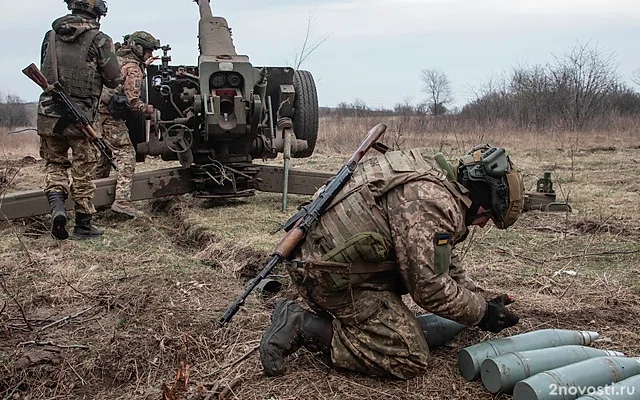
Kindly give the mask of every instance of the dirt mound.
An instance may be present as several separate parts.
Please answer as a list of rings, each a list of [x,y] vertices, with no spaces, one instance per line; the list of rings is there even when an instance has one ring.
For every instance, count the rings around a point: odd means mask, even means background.
[[[575,222],[574,226],[579,232],[584,234],[601,233],[605,233],[614,235],[631,236],[640,237],[640,226],[637,226],[637,221],[633,220],[622,220],[624,219],[599,221],[594,219],[585,218]]]
[[[193,203],[188,200],[175,198],[169,201],[155,202],[152,206],[153,211],[165,213],[174,221],[175,234],[173,237],[177,244],[195,253],[195,258],[204,262],[212,268],[232,273],[237,277],[247,280],[255,277],[269,259],[269,255],[265,252],[257,251],[239,242],[233,242],[225,240],[209,231],[208,227],[188,213]]]

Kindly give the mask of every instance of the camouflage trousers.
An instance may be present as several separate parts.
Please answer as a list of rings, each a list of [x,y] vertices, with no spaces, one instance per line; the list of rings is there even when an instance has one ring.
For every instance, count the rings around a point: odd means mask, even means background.
[[[403,379],[410,379],[426,372],[430,353],[426,339],[415,316],[403,302],[399,294],[393,291],[359,288],[347,288],[341,291],[335,291],[327,287],[326,283],[314,273],[309,273],[294,265],[286,265],[293,281],[302,297],[310,307],[321,315],[332,318],[333,334],[331,346],[331,361],[335,367],[358,372],[374,377],[389,377]]]
[[[130,200],[131,196],[132,182],[136,163],[134,147],[130,139],[128,129],[124,121],[115,119],[108,114],[101,113],[97,128],[100,131],[105,142],[110,149],[118,169],[115,193],[115,200]],[[108,177],[111,169],[111,165],[108,159],[101,155],[101,160],[96,170],[95,177],[97,179]]]
[[[45,168],[45,193],[62,192],[71,197],[75,203],[75,211],[87,214],[95,214],[95,209],[93,202],[96,187],[92,181],[95,168],[97,164],[99,152],[75,126],[69,126],[60,134],[56,135],[52,134],[54,127],[60,118],[38,115],[37,124],[38,133],[41,133],[39,154],[46,161]],[[69,148],[72,153],[72,159],[69,158]]]

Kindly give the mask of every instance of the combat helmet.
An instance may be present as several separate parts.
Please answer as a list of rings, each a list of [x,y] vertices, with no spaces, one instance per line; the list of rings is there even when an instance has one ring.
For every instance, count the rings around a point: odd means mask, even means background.
[[[460,158],[457,173],[457,181],[470,190],[470,195],[476,210],[469,210],[475,213],[480,205],[487,210],[496,227],[500,229],[505,229],[515,223],[522,211],[524,203],[524,186],[521,173],[515,166],[503,148],[494,147],[488,144],[484,144],[475,147],[467,154]]]
[[[107,15],[108,7],[106,1],[102,0],[64,0],[67,5],[69,10],[81,10],[89,13],[97,18]]]
[[[145,31],[137,31],[129,35],[125,35],[123,38],[124,40],[124,44],[131,49],[135,56],[142,60],[146,50],[156,50],[160,48],[161,44],[159,40],[149,33]]]

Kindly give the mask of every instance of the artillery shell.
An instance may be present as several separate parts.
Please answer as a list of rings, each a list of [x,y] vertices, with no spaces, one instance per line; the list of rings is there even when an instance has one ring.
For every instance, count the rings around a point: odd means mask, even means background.
[[[553,399],[572,400],[596,388],[618,382],[640,373],[640,358],[618,357],[598,357],[539,373],[517,383],[514,388],[513,393],[514,400],[549,400]]]
[[[442,346],[454,338],[459,333],[467,327],[467,326],[445,318],[432,314],[425,314],[417,317],[421,327],[426,337],[429,348],[432,349]]]
[[[623,353],[576,345],[563,346],[518,352],[509,353],[485,360],[481,365],[481,379],[486,389],[492,393],[511,393],[516,383],[531,376],[541,372],[586,360],[594,357],[611,356],[624,356]]]
[[[608,385],[602,388],[599,388],[592,393],[578,398],[578,400],[640,400],[640,375],[636,375],[611,385]]]
[[[484,342],[464,348],[458,354],[459,369],[463,377],[469,381],[476,379],[480,376],[480,366],[484,360],[507,353],[568,345],[588,345],[598,338],[599,334],[595,332],[554,329],[546,329],[521,334],[499,339]]]

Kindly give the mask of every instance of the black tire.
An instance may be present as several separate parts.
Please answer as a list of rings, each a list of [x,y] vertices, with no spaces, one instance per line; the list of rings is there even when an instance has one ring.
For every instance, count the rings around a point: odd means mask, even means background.
[[[126,124],[129,131],[129,135],[134,148],[136,151],[136,162],[145,162],[145,155],[139,155],[137,151],[137,144],[146,142],[146,132],[145,123],[146,117],[141,113],[128,113],[126,120]]]
[[[295,93],[293,123],[294,132],[297,139],[307,140],[308,146],[307,150],[292,153],[292,158],[305,158],[312,155],[317,141],[319,120],[319,112],[317,92],[314,80],[310,72],[302,70],[295,70],[293,82]]]

